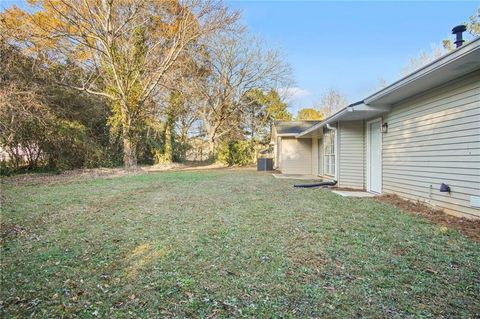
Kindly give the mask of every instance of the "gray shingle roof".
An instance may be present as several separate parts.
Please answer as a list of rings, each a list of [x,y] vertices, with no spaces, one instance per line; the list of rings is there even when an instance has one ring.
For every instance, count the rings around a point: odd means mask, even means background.
[[[274,124],[278,135],[279,134],[297,134],[321,122],[322,121],[308,121],[304,120],[306,121],[275,121]]]

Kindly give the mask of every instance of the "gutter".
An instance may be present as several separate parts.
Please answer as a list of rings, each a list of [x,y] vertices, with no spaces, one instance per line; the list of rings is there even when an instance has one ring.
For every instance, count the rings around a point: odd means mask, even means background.
[[[295,137],[300,133],[286,133],[282,134],[276,134],[276,136],[283,137]]]
[[[333,114],[321,122],[304,131],[297,134],[296,136],[297,138],[305,135],[313,131],[326,125],[329,127],[329,124],[336,120],[336,119],[342,115],[347,112],[351,112],[355,111],[354,107],[358,105],[364,104],[363,100],[351,104]]]
[[[364,100],[362,100],[351,104],[347,106],[347,108],[350,107],[352,107],[363,104],[366,104]]]

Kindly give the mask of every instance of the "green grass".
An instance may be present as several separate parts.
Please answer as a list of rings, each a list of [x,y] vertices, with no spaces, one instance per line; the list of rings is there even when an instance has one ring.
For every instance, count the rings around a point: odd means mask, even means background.
[[[292,189],[292,181],[273,179],[270,175],[238,170],[156,173],[107,179],[95,178],[46,184],[28,183],[13,185],[7,182],[2,185],[2,240],[1,263],[2,270],[0,316],[5,317],[126,317],[214,317],[350,318],[354,317],[471,318],[480,315],[480,246],[456,231],[444,228],[403,212],[391,206],[368,199],[343,198],[323,189]]]

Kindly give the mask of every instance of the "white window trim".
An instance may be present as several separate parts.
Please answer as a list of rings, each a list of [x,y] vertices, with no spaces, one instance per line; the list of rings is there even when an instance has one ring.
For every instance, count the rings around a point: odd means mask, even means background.
[[[339,185],[339,180],[340,164],[339,166],[340,160],[339,136],[340,134],[340,122],[337,122],[337,125],[335,129],[335,141],[334,139],[335,147],[335,174],[334,178],[338,183]]]
[[[317,167],[317,171],[318,169],[317,175],[319,176],[323,176],[324,166],[323,168],[324,163],[323,152],[323,136],[322,138],[318,138],[317,143],[317,162],[318,160]]]
[[[326,143],[325,142],[325,138],[323,138],[323,144],[324,142],[322,154],[323,158],[322,172],[324,176],[327,176],[332,177],[336,180],[339,180],[337,179],[338,173],[338,161],[339,163],[338,154],[338,129],[331,129],[333,130],[329,130],[334,132],[334,148],[333,156],[335,156],[335,170],[333,175],[326,172],[325,167],[325,158],[326,160],[325,147]],[[332,156],[330,155],[328,155],[328,156]]]
[[[381,133],[382,119],[381,117],[366,122],[366,129],[367,137],[366,135],[367,143],[367,148],[366,153],[367,151],[366,174],[366,188],[368,192],[371,192],[370,173],[371,175],[370,168],[371,164],[370,166],[371,159],[370,150],[371,146],[370,139],[370,124],[377,122],[381,123],[380,124],[380,132],[381,136],[380,141],[380,148],[381,152],[380,161],[380,194],[383,193],[383,133]]]

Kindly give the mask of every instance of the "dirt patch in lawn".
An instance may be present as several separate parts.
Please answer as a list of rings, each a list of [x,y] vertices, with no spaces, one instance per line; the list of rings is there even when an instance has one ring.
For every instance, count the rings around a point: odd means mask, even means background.
[[[9,177],[2,177],[0,182],[5,184],[24,185],[66,184],[79,181],[83,179],[96,178],[111,178],[129,175],[133,175],[143,173],[145,170],[141,166],[133,169],[115,168],[106,168],[80,169],[70,170],[55,174],[56,173],[37,173],[17,175]]]
[[[56,173],[40,173],[24,174],[7,177],[2,177],[0,181],[5,184],[24,185],[66,184],[92,178],[98,178],[109,179],[117,177],[149,173],[179,171],[227,169],[244,169],[246,168],[228,167],[222,164],[210,164],[206,165],[202,163],[170,163],[168,164],[159,164],[151,166],[139,166],[135,168],[128,169],[122,168],[106,168],[78,169],[70,170],[55,174]],[[250,167],[245,169],[251,169]]]
[[[417,201],[411,201],[403,199],[396,195],[389,194],[387,195],[376,196],[374,199],[381,202],[391,204],[405,211],[425,218],[432,222],[451,228],[459,230],[467,236],[480,243],[480,220],[475,220],[464,218],[462,218],[447,214],[444,211],[432,208],[421,202]]]
[[[150,172],[174,171],[178,171],[207,170],[217,169],[232,168],[220,163],[216,163],[206,164],[202,162],[189,162],[187,163],[177,163],[163,164],[159,164],[144,168],[145,171]]]
[[[26,233],[26,228],[20,225],[14,224],[8,224],[0,223],[0,239],[2,240],[9,237],[13,237]]]

